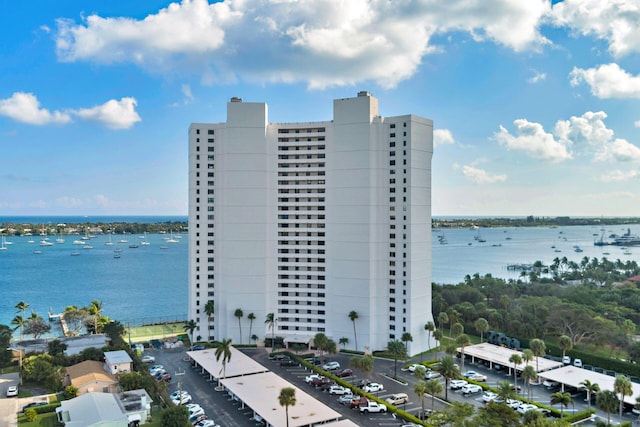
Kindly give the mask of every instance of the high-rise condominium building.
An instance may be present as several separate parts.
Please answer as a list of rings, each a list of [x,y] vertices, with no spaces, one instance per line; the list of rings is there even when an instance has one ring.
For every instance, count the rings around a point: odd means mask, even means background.
[[[433,148],[433,121],[412,115],[385,117],[378,115],[378,100],[365,91],[355,97],[334,100],[332,121],[269,124],[267,105],[233,98],[228,102],[226,123],[192,123],[189,129],[189,317],[200,326],[193,334],[204,340],[230,338],[235,343],[253,343],[255,338],[283,337],[286,343],[308,343],[318,331],[349,349],[376,350],[385,348],[390,340],[402,340],[404,332],[411,334],[410,354],[427,349],[426,323],[433,320],[431,309],[431,163]]]

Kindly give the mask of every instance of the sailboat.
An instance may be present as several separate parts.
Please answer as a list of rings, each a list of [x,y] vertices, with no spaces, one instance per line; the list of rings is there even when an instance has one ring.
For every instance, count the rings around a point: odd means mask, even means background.
[[[144,246],[149,245],[150,245],[150,241],[149,243],[146,238],[147,236],[147,232],[145,232],[143,237],[141,237],[141,241],[140,244]]]
[[[170,238],[165,241],[168,243],[179,243],[179,241],[174,238],[172,231],[170,233]]]
[[[107,242],[105,242],[106,247],[107,246],[111,246],[113,245],[112,238],[112,233],[109,233],[109,237]]]
[[[3,234],[2,239],[0,245],[0,251],[4,251],[8,249],[6,248],[5,245],[6,240],[4,235]]]

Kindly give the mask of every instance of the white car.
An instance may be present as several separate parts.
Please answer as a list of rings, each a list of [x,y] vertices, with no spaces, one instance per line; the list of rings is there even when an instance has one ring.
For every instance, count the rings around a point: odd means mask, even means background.
[[[374,392],[383,391],[384,389],[383,385],[378,383],[370,383],[366,385],[363,388],[364,391],[370,393]]]
[[[454,380],[451,380],[449,386],[449,388],[453,390],[457,390],[463,388],[466,384],[467,386],[468,382],[464,380],[458,379]]]
[[[425,374],[424,378],[428,380],[438,378],[442,377],[440,373],[436,371],[430,370]]]
[[[347,388],[342,386],[336,385],[332,385],[329,389],[329,394],[333,395],[333,394],[337,395],[341,395],[350,394],[351,393],[350,389]]]
[[[482,391],[482,387],[478,385],[474,384],[468,384],[464,386],[463,386],[461,390],[463,395],[473,394],[478,393]]]
[[[482,374],[477,373],[473,375],[468,377],[468,379],[476,381],[483,382],[487,381],[487,376]]]
[[[182,396],[179,396],[174,399],[172,399],[172,402],[176,405],[183,405],[189,403],[191,403],[192,399],[191,395],[187,394],[182,394]]]
[[[353,399],[354,399],[354,395],[350,393],[348,394],[344,394],[342,395],[337,399],[339,403],[344,404],[350,404]]]
[[[204,415],[205,413],[204,409],[201,407],[195,407],[191,409],[189,409],[189,414],[190,418],[199,415]]]
[[[391,405],[395,406],[409,402],[409,398],[407,394],[405,393],[395,393],[390,396],[390,397],[386,399],[386,402],[390,404]]]
[[[554,388],[559,386],[560,384],[557,382],[549,380],[545,380],[543,383],[543,386],[547,388]]]
[[[177,397],[181,394],[185,395],[189,395],[189,393],[188,392],[184,390],[180,391],[181,390],[177,390],[173,392],[172,392],[169,397],[173,400],[174,399],[179,398]]]
[[[373,401],[369,401],[367,405],[360,405],[359,409],[361,413],[383,413],[387,411],[387,407],[384,405]]]
[[[485,403],[490,402],[495,400],[498,396],[496,393],[488,391],[485,391],[482,397],[482,399]]]
[[[213,420],[209,419],[205,419],[195,424],[195,427],[220,427],[220,425],[216,424],[215,423]]]
[[[315,379],[320,379],[325,378],[321,375],[317,374],[311,374],[307,376],[304,378],[305,383],[309,384]]]
[[[571,358],[568,356],[564,356],[562,360],[563,364],[567,365],[571,364]]]
[[[163,365],[154,365],[149,368],[149,373],[153,376],[154,376],[159,372],[165,369]]]
[[[18,390],[17,386],[9,386],[7,389],[6,393],[6,397],[14,397],[18,396]]]
[[[524,403],[517,408],[517,412],[521,414],[523,414],[530,410],[537,410],[538,408],[536,405]]]
[[[512,399],[507,399],[506,401],[506,405],[515,410],[516,409],[524,402],[518,400]]]
[[[580,359],[575,359],[573,363],[573,364],[575,367],[579,367],[581,368],[583,367],[582,360]]]
[[[475,371],[467,371],[462,374],[463,377],[468,378],[474,375],[479,374]]]
[[[411,364],[406,370],[413,373],[419,367],[423,367],[424,369],[424,365],[418,364]]]
[[[324,365],[323,365],[322,369],[329,371],[334,370],[340,369],[340,365],[339,362],[335,361],[331,361],[333,362],[329,362]]]
[[[154,363],[155,361],[155,357],[150,355],[145,355],[141,357],[141,361],[144,363]]]

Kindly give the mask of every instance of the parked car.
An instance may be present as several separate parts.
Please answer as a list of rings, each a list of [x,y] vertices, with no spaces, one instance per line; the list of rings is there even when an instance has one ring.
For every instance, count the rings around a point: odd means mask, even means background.
[[[557,382],[549,380],[545,380],[543,383],[543,386],[547,388],[555,388],[559,386],[560,384]]]
[[[476,384],[468,384],[464,386],[463,386],[461,390],[463,395],[473,394],[478,393],[482,391],[482,387]]]
[[[512,399],[507,399],[506,402],[507,406],[515,410],[516,409],[524,402],[518,400]]]
[[[347,368],[348,369],[344,369],[336,373],[335,375],[342,378],[351,376],[353,375],[353,371],[352,370]]]
[[[477,373],[469,377],[468,378],[468,379],[480,382],[486,382],[487,380],[487,376],[482,374]]]
[[[205,413],[204,409],[202,407],[198,406],[191,409],[187,409],[189,410],[189,416],[191,417],[200,415],[204,415]]]
[[[379,383],[371,383],[369,384],[364,386],[363,389],[366,392],[370,392],[368,393],[383,391],[384,389],[383,385]]]
[[[526,403],[522,403],[517,409],[517,412],[521,414],[523,414],[530,410],[537,410],[538,407],[535,405]]]
[[[198,415],[193,415],[189,417],[189,421],[192,425],[196,426],[195,425],[204,420],[208,419],[207,415],[205,414],[200,414]]]
[[[387,411],[387,407],[385,405],[372,401],[367,401],[369,402],[365,405],[360,405],[359,409],[361,413],[383,413]]]
[[[181,390],[176,390],[170,394],[170,399],[177,399],[180,394],[185,395],[189,395],[189,393],[188,392],[184,390],[180,391]]]
[[[395,393],[386,399],[386,402],[394,406],[395,406],[409,402],[409,398],[407,394],[405,393]]]
[[[428,380],[436,378],[440,378],[442,376],[439,372],[431,370],[427,372],[426,373],[424,377],[424,378]]]
[[[579,367],[581,368],[583,367],[582,360],[580,359],[575,359],[573,363],[573,364],[575,367]]]
[[[6,397],[14,397],[18,396],[18,387],[16,386],[9,386],[7,389],[6,393]]]
[[[336,361],[332,361],[327,363],[322,366],[322,369],[329,371],[336,370],[340,369],[340,363]]]
[[[171,381],[172,377],[170,374],[165,371],[166,372],[162,372],[157,375],[156,375],[155,379],[158,381],[164,381],[168,382]]]
[[[299,362],[295,360],[289,359],[285,359],[280,362],[280,366],[283,367],[288,367],[299,366]]]
[[[489,391],[485,391],[483,394],[482,399],[485,403],[493,401],[498,397],[498,394]]]
[[[357,397],[352,400],[350,404],[350,408],[352,409],[361,407],[359,406],[368,404],[368,400],[366,397],[362,396],[363,397]]]
[[[47,402],[41,401],[35,401],[37,402],[32,402],[27,404],[23,406],[22,411],[23,412],[27,409],[34,407],[43,406],[48,404]]]
[[[141,361],[144,363],[154,363],[155,361],[155,357],[150,355],[145,355],[141,357]]]
[[[350,404],[354,399],[354,395],[350,393],[349,394],[345,394],[341,395],[338,399],[338,402],[345,405],[348,404]]]
[[[477,374],[477,372],[475,371],[467,371],[462,374],[463,377],[468,378],[472,376]]]
[[[333,395],[333,394],[337,395],[341,395],[350,394],[351,390],[345,387],[338,385],[331,385],[329,388],[329,394]]]
[[[193,400],[192,399],[191,395],[187,394],[183,394],[180,396],[175,397],[177,398],[172,399],[172,402],[176,405],[183,405],[191,402]]]
[[[205,348],[205,346],[203,345],[194,345],[192,348],[193,352],[194,351],[204,350]]]
[[[216,424],[215,423],[213,420],[209,419],[204,419],[206,420],[202,420],[195,424],[195,427],[220,427],[220,425]]]
[[[313,356],[315,357],[312,357],[304,359],[306,361],[310,363],[316,365],[320,365],[321,363],[321,359],[317,356]]]
[[[459,379],[455,379],[450,381],[449,386],[450,389],[455,390],[462,389],[466,384],[467,386],[468,382],[464,380]]]
[[[160,371],[164,369],[164,366],[162,365],[154,365],[149,368],[149,373],[153,376],[154,376]]]
[[[328,378],[322,377],[323,378],[319,378],[312,380],[311,385],[312,385],[317,388],[321,387],[324,385],[329,385],[334,384],[334,381]]]
[[[423,367],[424,369],[424,365],[418,364],[412,364],[406,368],[406,370],[413,373],[419,367]]]
[[[567,365],[571,364],[571,358],[568,356],[564,356],[562,359],[563,364]]]
[[[317,379],[324,378],[322,375],[316,374],[311,374],[307,376],[306,376],[304,380],[307,384],[310,384],[313,380]]]

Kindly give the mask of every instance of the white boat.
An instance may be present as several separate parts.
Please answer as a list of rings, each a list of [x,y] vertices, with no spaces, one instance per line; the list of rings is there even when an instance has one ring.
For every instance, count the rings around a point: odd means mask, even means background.
[[[59,238],[56,239],[56,243],[61,244],[65,243],[65,240],[64,239],[59,237]]]
[[[46,239],[48,238],[45,238],[39,242],[40,247],[41,246],[53,246],[53,243]]]
[[[5,246],[6,240],[4,235],[3,234],[2,239],[0,245],[0,251],[4,251],[8,249]]]
[[[179,243],[179,240],[176,240],[174,237],[172,231],[170,234],[170,238],[165,240],[168,243]]]
[[[81,240],[74,240],[73,243],[75,245],[84,245],[87,243]]]
[[[150,241],[149,243],[146,238],[147,237],[147,233],[145,232],[144,236],[141,236],[141,240],[140,244],[143,246],[150,245]]]
[[[107,246],[112,246],[113,244],[112,239],[112,235],[110,232],[109,237],[107,242],[105,242],[106,247]]]
[[[119,242],[120,243],[128,243],[128,240],[124,239],[120,239]]]
[[[80,252],[73,252],[72,251],[71,256],[79,256],[80,254]]]

